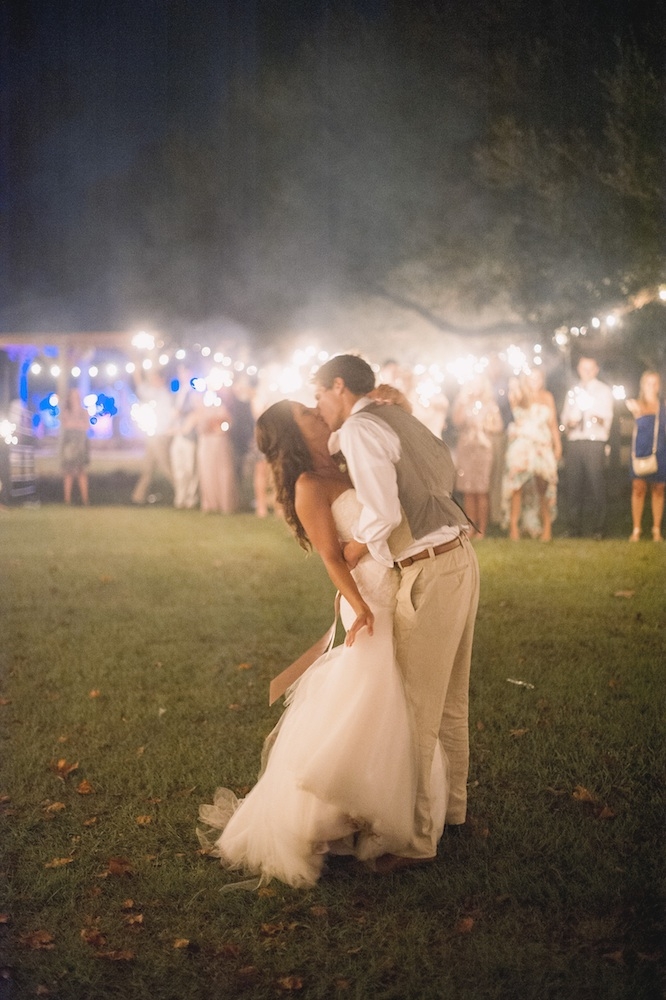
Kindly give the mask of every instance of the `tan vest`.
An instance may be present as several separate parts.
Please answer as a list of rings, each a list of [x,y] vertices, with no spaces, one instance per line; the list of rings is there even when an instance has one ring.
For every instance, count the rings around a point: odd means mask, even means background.
[[[434,435],[417,419],[395,405],[371,404],[355,414],[355,419],[368,419],[388,424],[400,440],[401,452],[396,467],[398,494],[403,513],[403,521],[392,533],[388,540],[389,549],[394,556],[419,539],[445,526],[462,526],[468,523],[463,510],[451,497],[457,473],[448,446]]]

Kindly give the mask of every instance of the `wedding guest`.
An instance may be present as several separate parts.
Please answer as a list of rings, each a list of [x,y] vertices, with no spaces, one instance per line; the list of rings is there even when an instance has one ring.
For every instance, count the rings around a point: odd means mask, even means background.
[[[651,499],[652,525],[652,537],[655,542],[662,542],[661,526],[663,517],[666,476],[666,408],[661,401],[661,378],[656,371],[645,371],[640,379],[638,399],[627,399],[626,406],[636,420],[632,440],[632,481],[631,508],[633,528],[629,541],[638,542],[641,536],[643,514],[646,497],[649,489]],[[633,467],[633,456],[646,457],[655,452],[656,471],[641,476]]]
[[[490,496],[490,481],[493,458],[492,434],[502,433],[503,425],[499,409],[494,399],[491,383],[485,375],[478,375],[463,387],[456,398],[453,409],[452,420],[459,433],[456,451],[456,464],[457,470],[456,489],[463,495],[463,506],[473,526],[470,537],[484,538],[489,520]]]
[[[505,518],[509,519],[509,538],[515,542],[521,538],[521,521],[530,535],[538,535],[543,542],[552,540],[552,522],[555,518],[558,475],[558,462],[561,456],[561,441],[553,395],[545,388],[543,373],[538,369],[528,373],[522,373],[510,387],[509,393],[514,421],[509,425],[504,484]]]
[[[197,435],[196,431],[197,415],[196,403],[198,394],[191,384],[192,372],[185,366],[181,365],[178,370],[179,388],[176,394],[174,411],[173,434],[171,445],[170,456],[174,488],[174,507],[178,509],[192,509],[198,505]]]
[[[161,474],[169,483],[173,485],[173,479],[170,456],[174,413],[173,396],[162,374],[156,369],[150,369],[146,372],[138,366],[134,374],[137,396],[141,402],[151,407],[154,414],[154,433],[146,436],[144,460],[141,473],[132,493],[132,502],[136,504],[145,504],[149,488],[157,474]]]
[[[60,418],[61,431],[59,441],[59,455],[64,487],[64,502],[69,505],[72,501],[73,483],[75,479],[78,485],[81,502],[86,507],[89,503],[89,489],[87,469],[90,462],[90,451],[87,433],[90,426],[89,415],[83,406],[79,389],[72,386],[67,395],[64,404],[60,411]]]
[[[218,394],[209,391],[204,394],[198,394],[196,424],[198,440],[197,455],[199,475],[200,505],[202,513],[218,513],[228,514],[236,512],[238,500],[233,448],[229,432],[231,425],[231,415]]]
[[[600,540],[604,533],[607,506],[605,476],[605,455],[613,418],[613,397],[610,387],[598,379],[599,367],[594,357],[580,357],[577,367],[579,381],[567,394],[561,416],[566,435],[565,468],[568,505],[569,535],[580,537],[583,530],[583,515],[588,509],[592,522],[592,536]]]

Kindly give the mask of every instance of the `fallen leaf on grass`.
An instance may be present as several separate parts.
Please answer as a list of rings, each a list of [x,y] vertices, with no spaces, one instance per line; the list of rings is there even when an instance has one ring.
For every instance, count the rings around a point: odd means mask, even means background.
[[[38,930],[18,936],[19,945],[35,950],[51,950],[55,947],[54,943],[55,939],[51,933],[45,930]]]
[[[54,770],[58,777],[63,780],[71,773],[80,767],[78,762],[71,764],[64,758],[51,762],[50,766],[52,770]]]
[[[106,936],[97,928],[91,927],[89,928],[83,928],[80,933],[80,936],[85,943],[92,947],[100,949],[106,945],[107,941]]]
[[[10,921],[10,915],[7,913],[0,913],[0,925],[4,925],[9,923]]]
[[[276,890],[268,887],[262,887],[257,890],[257,895],[263,898],[275,897],[276,893]]]
[[[258,968],[254,966],[245,966],[238,970],[237,977],[245,981],[249,981],[253,979],[257,976],[258,972]]]
[[[251,664],[249,663],[244,663],[246,662],[239,664],[237,667],[238,670],[247,670],[251,669]]]
[[[121,905],[121,910],[130,910],[134,908],[134,900],[130,898],[126,899]]]
[[[95,699],[100,697],[102,692],[98,689],[94,689],[89,692],[89,693],[88,697],[91,699]]]
[[[104,959],[114,961],[132,961],[135,957],[135,953],[128,950],[110,950],[112,951],[100,952],[96,952],[95,955],[96,958]]]
[[[574,789],[572,796],[575,800],[592,804],[596,804],[597,800],[591,792],[583,786],[577,785]]]
[[[47,986],[43,984],[39,984],[35,990],[35,996],[50,996],[51,992]]]
[[[83,779],[76,788],[77,793],[81,795],[85,795],[94,794],[94,789],[90,782],[86,779]]]
[[[174,940],[172,947],[175,949],[179,949],[188,948],[190,944],[190,940],[185,938],[179,938]]]
[[[277,980],[277,984],[280,989],[286,991],[297,991],[303,989],[303,980],[301,976],[289,975],[291,976],[282,977]]]
[[[481,720],[477,720],[476,725],[476,730],[480,732],[485,730],[485,725]]]
[[[285,930],[285,925],[282,923],[277,924],[263,923],[260,928],[260,933],[265,936],[275,936],[281,933]]]
[[[509,735],[515,738],[521,737],[530,731],[527,727],[523,729],[514,729],[509,731]]]
[[[603,820],[610,820],[616,818],[616,813],[609,807],[605,805],[598,815],[596,819]]]
[[[605,954],[604,953],[603,958],[616,964],[624,964],[624,952],[620,949],[614,952]]]
[[[240,948],[237,944],[231,943],[221,945],[216,951],[216,954],[222,957],[229,958],[238,958],[242,952]]]
[[[241,704],[237,703],[233,703],[228,705],[228,709],[234,711],[240,711],[242,707]]]
[[[472,931],[474,924],[474,919],[470,916],[459,918],[454,927],[454,932],[457,934],[467,934]]]
[[[342,978],[336,978],[334,981],[335,988],[339,990],[346,990],[350,989],[352,984],[351,980]]]
[[[126,914],[123,918],[125,922],[128,926],[138,926],[143,924],[144,920],[143,914]]]
[[[621,598],[628,599],[632,598],[635,594],[635,590],[619,590],[614,593],[614,598]]]
[[[98,816],[92,816],[83,821],[83,825],[87,827],[93,826],[97,824],[98,820]]]
[[[136,821],[137,825],[144,826],[150,825],[153,821],[152,816],[148,815],[140,815],[136,817]]]
[[[11,699],[4,697],[0,697],[0,706],[7,706],[12,704]]]
[[[110,876],[115,876],[132,875],[134,872],[131,862],[125,858],[121,857],[114,857],[109,859],[108,865],[107,869],[98,876],[104,878]]]
[[[75,860],[73,859],[75,858],[68,857],[64,858],[54,858],[49,863],[45,863],[44,867],[48,869],[62,867],[71,863]]]
[[[58,801],[52,803],[45,808],[45,812],[50,813],[56,813],[66,809],[66,805],[63,803]]]
[[[311,907],[310,908],[310,913],[314,916],[319,917],[328,916],[328,909],[326,906],[316,905]]]

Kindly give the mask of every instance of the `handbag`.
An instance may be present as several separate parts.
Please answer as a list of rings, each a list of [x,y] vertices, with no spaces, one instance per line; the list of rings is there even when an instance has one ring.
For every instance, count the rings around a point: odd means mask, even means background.
[[[631,454],[633,475],[640,477],[651,475],[658,471],[658,462],[656,453],[660,415],[660,410],[655,414],[654,427],[653,445],[651,454],[644,456],[636,456],[635,451],[637,428],[635,423],[632,438],[632,450]]]

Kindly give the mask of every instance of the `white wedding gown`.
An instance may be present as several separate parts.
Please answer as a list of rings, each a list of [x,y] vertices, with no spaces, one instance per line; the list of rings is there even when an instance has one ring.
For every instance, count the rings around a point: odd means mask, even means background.
[[[367,861],[385,853],[410,854],[415,796],[415,759],[403,686],[394,656],[392,626],[397,576],[367,555],[354,571],[355,580],[376,617],[373,637],[362,630],[351,648],[341,644],[319,658],[288,692],[286,709],[264,746],[261,775],[253,789],[239,802],[229,789],[217,789],[214,804],[201,806],[199,818],[209,829],[198,831],[202,845],[221,860],[223,866],[259,876],[262,885],[274,877],[296,888],[316,883],[327,853],[352,855]],[[340,539],[349,541],[360,510],[354,491],[350,489],[337,498],[332,508]],[[437,789],[434,823],[439,835],[443,832],[447,790],[443,755],[438,752],[433,763],[433,788]],[[348,628],[356,616],[344,599],[341,603],[342,623]]]

